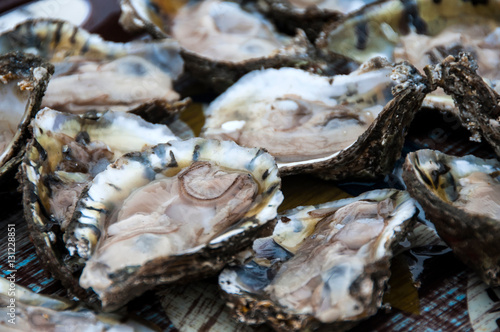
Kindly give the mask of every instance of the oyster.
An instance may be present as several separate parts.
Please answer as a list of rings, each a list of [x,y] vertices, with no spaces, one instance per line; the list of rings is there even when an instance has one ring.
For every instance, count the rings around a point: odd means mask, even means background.
[[[286,68],[255,71],[248,74],[210,104],[206,111],[206,122],[202,132],[202,137],[234,140],[239,144],[250,147],[263,147],[275,156],[282,175],[304,172],[314,173],[326,179],[365,178],[374,178],[390,170],[400,154],[406,130],[427,92],[426,81],[410,65],[401,65],[395,68],[380,58],[376,58],[349,75],[339,75],[332,77],[319,76],[298,69]],[[405,83],[399,85],[391,78],[402,79]],[[392,88],[394,92],[394,98],[391,93]]]
[[[171,40],[151,41],[153,42],[137,41],[123,44],[105,41],[98,35],[92,34],[67,22],[49,19],[28,20],[0,36],[0,52],[7,52],[11,50],[21,50],[38,55],[55,64],[55,72],[42,103],[46,106],[63,111],[81,114],[91,110],[98,111],[114,110],[136,113],[151,121],[158,121],[169,117],[169,113],[182,109],[188,101],[179,101],[180,96],[173,88],[173,81],[182,73],[183,63],[177,43]]]
[[[0,311],[2,314],[0,320],[0,326],[2,326],[2,331],[51,331],[58,332],[67,331],[68,326],[71,326],[71,330],[75,332],[99,332],[114,331],[147,332],[159,331],[159,328],[153,326],[149,327],[131,319],[111,314],[97,314],[77,303],[61,298],[47,296],[34,293],[27,289],[21,286],[9,281],[9,275],[6,279],[0,277]]]
[[[313,330],[321,324],[330,324],[329,329],[342,330],[353,326],[356,321],[375,314],[381,304],[383,291],[390,274],[389,261],[392,255],[391,247],[401,239],[417,213],[415,203],[406,192],[391,189],[370,191],[360,196],[314,206],[299,207],[281,215],[272,236],[255,240],[253,246],[255,254],[253,260],[243,265],[224,269],[219,277],[219,284],[230,307],[234,308],[239,319],[251,324],[269,323],[277,331]]]
[[[12,53],[0,56],[0,174],[0,178],[4,177],[6,173],[15,172],[20,163],[25,150],[25,144],[28,137],[28,126],[31,119],[39,109],[41,101],[49,80],[53,71],[53,66],[37,57],[18,53]]]
[[[103,114],[93,113],[83,116],[63,113],[46,108],[38,113],[32,124],[34,137],[28,146],[26,156],[22,164],[22,171],[24,212],[32,239],[40,259],[56,279],[62,280],[64,285],[72,290],[82,299],[88,295],[72,284],[75,282],[72,273],[78,270],[79,262],[68,258],[68,253],[63,243],[62,236],[72,215],[77,200],[87,182],[124,153],[141,150],[148,146],[177,139],[167,126],[148,123],[136,115],[110,111]]]
[[[472,52],[480,63],[480,74],[489,80],[493,86],[497,85],[500,75],[498,68],[499,57],[498,57],[500,25],[500,18],[498,11],[500,2],[496,1],[468,1],[452,0],[434,1],[418,0],[416,1],[382,1],[366,7],[358,12],[354,13],[340,23],[330,25],[317,41],[317,47],[324,53],[339,53],[359,62],[382,55],[393,61],[407,60],[420,70],[428,64],[438,64],[449,55],[457,56],[460,51]],[[426,97],[423,106],[447,110],[456,113],[452,99],[441,91],[435,91]]]
[[[223,90],[247,72],[265,67],[317,67],[318,60],[310,59],[314,54],[314,49],[302,32],[293,38],[277,33],[272,25],[255,10],[249,11],[245,10],[236,2],[213,0],[173,3],[168,1],[150,0],[121,0],[122,14],[119,22],[128,30],[146,30],[158,39],[170,36],[178,40],[182,48],[182,54],[186,64],[186,69],[196,78],[204,81],[217,90]],[[195,25],[191,22],[201,22]]]
[[[486,283],[493,286],[500,286],[500,246],[499,242],[500,226],[500,162],[496,160],[486,160],[472,156],[456,157],[432,150],[420,150],[408,155],[405,162],[403,176],[409,192],[422,206],[429,220],[433,222],[440,236],[466,264],[475,269]]]
[[[468,54],[461,53],[458,57],[449,56],[440,64],[433,67],[427,67],[426,72],[433,90],[440,86],[448,94],[452,96],[459,110],[458,115],[462,123],[472,134],[471,140],[480,141],[482,137],[492,146],[497,156],[500,156],[500,107],[498,104],[500,100],[500,95],[479,76],[476,74],[477,64],[475,60]]]
[[[87,261],[80,278],[80,285],[98,294],[104,308],[108,310],[121,306],[133,297],[160,284],[182,281],[205,276],[217,272],[229,261],[234,253],[251,242],[261,228],[276,217],[277,209],[283,198],[276,166],[273,158],[262,150],[242,148],[234,143],[196,138],[184,141],[174,141],[156,146],[141,153],[132,153],[125,155],[96,176],[84,191],[78,202],[72,219],[64,236],[66,244],[71,254],[81,257]]]

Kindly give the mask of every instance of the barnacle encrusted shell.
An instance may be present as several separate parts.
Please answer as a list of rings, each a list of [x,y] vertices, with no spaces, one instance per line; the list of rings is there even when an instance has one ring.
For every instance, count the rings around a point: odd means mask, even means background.
[[[166,125],[150,124],[136,115],[119,112],[91,113],[81,116],[60,112],[46,108],[39,112],[32,123],[33,137],[28,146],[22,165],[22,176],[24,213],[32,239],[39,258],[56,279],[62,280],[63,284],[81,298],[88,296],[77,284],[73,275],[79,268],[79,262],[70,259],[61,237],[71,217],[78,198],[87,182],[122,154],[143,149],[149,146],[177,139]]]
[[[249,73],[210,104],[205,113],[207,118],[202,133],[203,137],[233,140],[239,144],[250,147],[263,147],[276,158],[281,174],[285,175],[302,172],[313,173],[327,179],[374,178],[391,170],[395,161],[399,158],[406,131],[427,92],[426,80],[410,65],[404,64],[394,67],[381,58],[375,58],[365,64],[358,70],[350,74],[330,77],[315,75],[298,69],[288,68],[262,70]]]
[[[17,53],[11,53],[0,56],[0,179],[4,178],[8,174],[13,177],[20,163],[25,150],[26,141],[29,137],[28,128],[31,119],[39,109],[41,101],[49,80],[53,71],[53,66],[45,62],[39,57]]]
[[[486,160],[472,156],[456,157],[432,150],[420,150],[408,155],[405,162],[403,176],[409,192],[422,206],[428,219],[433,222],[440,236],[466,264],[475,269],[486,283],[492,286],[500,286],[500,162],[494,159]]]
[[[375,314],[381,304],[383,292],[390,274],[389,261],[392,256],[392,247],[402,239],[417,213],[415,203],[406,192],[390,189],[370,191],[355,198],[350,198],[314,206],[305,206],[283,213],[280,217],[272,236],[255,240],[253,245],[254,259],[242,265],[224,269],[219,277],[219,284],[230,307],[234,309],[239,319],[250,324],[268,323],[277,331],[291,331],[313,330],[321,324],[330,324],[327,328],[341,331],[353,326],[357,321]]]
[[[38,55],[55,65],[55,72],[41,105],[64,111],[81,114],[90,111],[104,111],[109,110],[130,112],[138,114],[150,121],[161,121],[186,106],[187,100],[179,101],[180,96],[173,88],[173,81],[183,72],[183,61],[179,52],[179,46],[175,41],[167,39],[159,41],[135,41],[127,43],[117,43],[103,40],[100,36],[88,32],[67,22],[53,19],[37,19],[24,22],[0,36],[0,52],[7,52],[11,50],[20,50]]]
[[[477,62],[467,53],[461,53],[456,57],[450,56],[434,67],[430,66],[425,69],[432,89],[440,87],[449,95],[451,95],[458,109],[457,115],[461,121],[462,125],[468,129],[472,134],[470,139],[474,141],[481,141],[482,137],[492,146],[496,154],[500,157],[500,95],[491,87],[476,73],[477,67]]]
[[[280,188],[280,180],[274,159],[263,150],[242,148],[233,142],[195,138],[188,140],[160,144],[141,153],[132,153],[124,156],[95,177],[81,196],[65,235],[66,244],[71,253],[87,260],[80,279],[80,286],[90,288],[98,294],[104,308],[108,310],[121,306],[135,296],[160,284],[184,281],[213,274],[222,268],[236,252],[251,243],[257,232],[277,215],[277,208],[283,198]]]
[[[231,1],[210,0],[202,1],[190,1],[179,3],[157,0],[121,0],[122,14],[119,22],[128,30],[145,30],[157,38],[164,38],[169,36],[178,40],[182,48],[182,55],[186,63],[186,69],[195,78],[205,82],[212,88],[223,91],[245,73],[262,68],[290,66],[318,70],[327,65],[316,58],[314,49],[302,31],[297,33],[294,38],[278,33],[269,21],[254,9],[243,8],[239,3]],[[339,57],[337,60],[339,68],[343,66],[343,59]]]
[[[73,331],[85,331],[90,332],[94,331],[105,332],[121,331],[138,332],[148,332],[159,331],[159,327],[155,326],[146,326],[130,317],[126,317],[115,314],[96,313],[90,309],[85,307],[80,303],[73,302],[66,299],[53,296],[48,296],[35,293],[17,284],[12,287],[12,283],[4,278],[0,278],[0,310],[1,316],[0,321],[3,331],[59,331],[70,328]],[[16,309],[14,315],[9,315],[11,307]]]

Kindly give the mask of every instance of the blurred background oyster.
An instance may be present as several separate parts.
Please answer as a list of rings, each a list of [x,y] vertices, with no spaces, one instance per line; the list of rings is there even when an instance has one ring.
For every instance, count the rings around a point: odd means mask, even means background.
[[[172,40],[166,39],[159,41],[136,41],[125,43],[106,42],[99,36],[88,32],[65,21],[49,19],[28,20],[0,36],[0,52],[18,50],[35,54],[54,64],[55,72],[41,104],[58,110],[80,114],[90,111],[101,111],[110,110],[135,113],[150,121],[164,121],[185,107],[188,100],[179,101],[180,96],[173,88],[173,82],[183,71],[183,62],[180,56],[178,44]]]

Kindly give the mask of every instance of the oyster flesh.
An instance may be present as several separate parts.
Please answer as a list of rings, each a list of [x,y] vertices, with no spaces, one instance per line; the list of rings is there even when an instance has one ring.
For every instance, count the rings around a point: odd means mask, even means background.
[[[40,259],[55,278],[60,280],[80,298],[85,298],[86,294],[75,283],[72,273],[78,270],[79,262],[68,259],[68,253],[63,243],[62,236],[72,215],[77,200],[86,184],[122,154],[143,149],[149,146],[176,140],[176,136],[164,125],[148,123],[137,115],[110,111],[103,114],[93,113],[81,116],[60,112],[46,108],[38,113],[32,124],[34,137],[28,146],[26,156],[22,164],[22,171],[24,212],[32,239]]]
[[[420,106],[427,90],[425,79],[412,67],[404,64],[394,67],[381,58],[374,58],[352,74],[329,77],[315,75],[299,69],[288,68],[260,70],[249,73],[210,104],[206,111],[206,122],[201,135],[208,138],[229,139],[247,147],[263,147],[276,158],[281,174],[286,175],[301,172],[313,173],[327,179],[364,178],[373,178],[388,172],[399,157],[406,130]],[[402,79],[404,83],[398,85],[394,79]]]
[[[187,101],[179,101],[180,96],[173,88],[173,81],[183,72],[183,62],[179,52],[179,46],[175,41],[166,39],[159,41],[137,41],[126,43],[117,43],[105,41],[99,36],[88,32],[67,22],[49,19],[28,20],[0,36],[0,51],[19,50],[41,56],[55,65],[55,72],[41,105],[63,111],[81,114],[90,111],[104,111],[109,110],[131,112],[138,114],[151,121],[158,121],[168,117],[170,113],[184,107]]]
[[[453,250],[462,261],[477,271],[488,285],[495,286],[500,286],[500,162],[494,159],[486,160],[472,156],[456,157],[432,150],[420,150],[408,155],[405,162],[403,176],[409,192],[422,206],[428,219],[433,222],[439,235]]]
[[[130,153],[120,158],[105,170],[97,175],[84,191],[77,204],[73,217],[64,237],[70,253],[86,259],[86,263],[80,278],[80,285],[97,293],[105,309],[109,310],[123,305],[129,300],[147,290],[161,284],[188,280],[213,274],[222,268],[236,252],[251,242],[261,228],[276,217],[277,209],[283,198],[276,166],[273,158],[263,150],[242,148],[233,142],[223,142],[197,138],[160,144],[141,153]]]
[[[254,9],[244,8],[235,2],[218,0],[190,1],[176,5],[168,1],[148,0],[121,0],[122,14],[119,22],[128,30],[146,30],[157,38],[171,37],[179,41],[182,48],[182,55],[186,63],[186,69],[196,78],[206,82],[213,88],[222,91],[247,72],[261,68],[285,66],[307,68],[319,66],[311,56],[315,55],[313,48],[303,33],[298,33],[295,38],[277,33],[272,24]]]
[[[0,178],[4,177],[6,173],[15,172],[20,163],[25,150],[25,146],[28,135],[28,127],[31,120],[39,109],[41,101],[49,80],[53,71],[53,66],[45,62],[39,57],[17,53],[9,53],[11,54],[0,55]]]
[[[243,265],[224,269],[219,277],[219,284],[229,304],[236,312],[239,319],[251,324],[268,323],[278,331],[288,331],[313,330],[321,324],[327,324],[336,330],[344,330],[354,325],[356,321],[374,315],[381,304],[383,292],[390,274],[389,261],[392,255],[391,247],[404,237],[418,211],[408,193],[392,189],[370,191],[360,196],[314,206],[304,206],[282,214],[271,236],[255,240],[253,246],[255,254],[253,260]]]

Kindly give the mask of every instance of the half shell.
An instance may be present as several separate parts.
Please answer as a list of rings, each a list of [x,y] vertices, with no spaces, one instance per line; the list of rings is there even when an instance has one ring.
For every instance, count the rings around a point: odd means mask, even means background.
[[[3,178],[7,172],[13,177],[19,165],[24,154],[26,141],[29,137],[28,128],[30,122],[40,107],[41,101],[49,80],[53,71],[53,66],[45,62],[39,57],[17,53],[11,53],[0,56],[0,178]]]
[[[179,94],[173,90],[173,81],[183,72],[183,62],[180,56],[178,44],[173,40],[149,41],[137,41],[126,43],[117,43],[105,41],[99,36],[88,32],[67,22],[49,19],[28,20],[0,36],[0,52],[7,52],[11,50],[20,50],[38,55],[55,65],[55,73],[43,100],[43,106],[69,112],[82,114],[88,111],[103,111],[110,110],[136,113],[151,121],[159,121],[167,118],[184,107],[187,101],[179,101]]]
[[[390,274],[389,261],[392,255],[392,248],[404,235],[417,213],[415,203],[406,192],[394,190],[375,190],[360,196],[314,206],[300,207],[283,214],[270,237],[257,239],[253,246],[255,256],[252,261],[240,266],[225,268],[218,279],[224,296],[228,299],[228,305],[235,310],[239,319],[250,324],[268,323],[278,331],[290,331],[313,330],[321,324],[330,324],[327,328],[341,331],[353,326],[356,321],[375,314],[381,304],[383,291]]]
[[[76,286],[73,273],[78,271],[81,262],[70,258],[62,240],[62,236],[73,213],[76,202],[86,183],[122,154],[139,150],[152,145],[177,139],[165,125],[155,125],[147,122],[136,115],[118,112],[92,113],[82,117],[45,108],[38,113],[32,124],[34,138],[27,147],[27,152],[22,165],[22,170],[24,214],[39,258],[56,279],[62,280],[63,284],[81,298],[86,298],[87,294]]]
[[[65,235],[66,244],[72,254],[87,259],[80,280],[80,286],[91,289],[98,294],[103,306],[107,310],[121,306],[135,296],[158,285],[203,277],[217,272],[241,249],[250,244],[261,228],[277,216],[277,208],[283,199],[276,165],[273,158],[262,150],[242,148],[234,143],[196,138],[184,141],[174,141],[154,147],[141,153],[132,153],[124,156],[97,175],[85,190],[78,203],[72,220]]]
[[[390,171],[400,154],[406,130],[420,106],[427,91],[426,81],[413,67],[404,64],[394,68],[382,59],[376,58],[365,64],[358,70],[348,75],[339,75],[332,77],[319,76],[298,69],[288,68],[255,71],[248,74],[210,104],[206,111],[207,119],[201,135],[206,138],[231,139],[244,146],[265,148],[276,158],[281,174],[285,175],[302,172],[313,173],[326,179],[373,178]],[[401,79],[399,86],[394,79]]]
[[[403,176],[409,192],[422,206],[428,219],[434,223],[440,236],[466,264],[474,268],[486,283],[493,286],[500,286],[500,166],[500,162],[496,160],[486,160],[472,156],[456,157],[432,150],[420,150],[408,155],[405,162]]]
[[[269,21],[249,5],[244,7],[235,2],[215,0],[175,2],[156,0],[121,0],[122,9],[121,24],[128,30],[145,30],[157,38],[164,38],[169,36],[178,40],[182,48],[182,55],[186,63],[186,69],[195,78],[205,82],[212,88],[220,91],[224,90],[247,72],[263,68],[286,66],[317,69],[326,64],[315,59],[315,50],[301,31],[295,38],[278,33]]]

